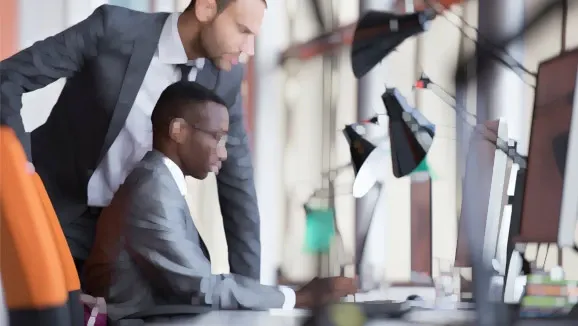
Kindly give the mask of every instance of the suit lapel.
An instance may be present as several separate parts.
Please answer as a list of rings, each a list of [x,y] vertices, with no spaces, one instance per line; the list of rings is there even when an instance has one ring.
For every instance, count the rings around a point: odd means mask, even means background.
[[[99,157],[100,162],[120,132],[133,105],[137,94],[143,82],[144,78],[157,47],[160,36],[164,24],[169,14],[155,15],[150,30],[140,34],[134,42],[132,52],[124,76],[118,99],[114,108],[109,125]]]
[[[196,82],[197,82],[211,90],[215,91],[218,85],[219,79],[220,70],[210,61],[206,59],[203,69],[199,73],[197,77]]]
[[[163,182],[168,183],[170,192],[164,194],[171,197],[171,200],[174,196],[175,204],[180,203],[181,207],[180,207],[185,215],[185,226],[188,234],[195,243],[199,243],[200,235],[192,217],[188,204],[184,196],[182,196],[176,181],[170,171],[163,161],[164,155],[155,150],[152,150],[147,153],[142,160],[161,167],[162,172],[159,175],[163,178]]]

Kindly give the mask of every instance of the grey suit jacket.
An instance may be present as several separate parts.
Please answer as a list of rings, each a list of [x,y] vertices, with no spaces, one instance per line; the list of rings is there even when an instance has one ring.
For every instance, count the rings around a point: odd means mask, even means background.
[[[104,4],[85,20],[56,35],[39,42],[0,63],[0,122],[13,128],[42,178],[68,239],[81,246],[70,246],[74,257],[84,259],[88,255],[93,235],[95,219],[87,215],[87,184],[95,169],[123,127],[157,46],[168,13],[144,13]],[[217,179],[219,196],[229,250],[229,263],[233,272],[258,279],[260,271],[260,222],[254,186],[252,164],[242,113],[240,89],[244,68],[237,66],[230,72],[221,71],[208,61],[197,77],[198,82],[214,90],[228,102],[230,117],[230,133],[227,147],[229,155]],[[66,84],[46,123],[28,135],[24,130],[21,116],[22,94],[41,88],[61,78],[67,78]]]
[[[117,319],[139,312],[145,312],[159,305],[182,304],[209,305],[221,309],[232,309],[241,308],[260,309],[279,308],[283,306],[286,297],[275,287],[262,285],[252,279],[239,275],[211,275],[211,268],[199,245],[199,236],[190,215],[188,206],[169,170],[163,162],[163,154],[151,150],[129,175],[114,197],[110,206],[104,209],[97,224],[97,232],[95,244],[84,268],[84,290],[89,294],[106,298],[109,317]]]

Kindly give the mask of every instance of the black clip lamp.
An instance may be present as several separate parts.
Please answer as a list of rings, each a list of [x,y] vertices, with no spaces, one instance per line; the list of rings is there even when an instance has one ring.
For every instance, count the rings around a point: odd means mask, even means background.
[[[389,137],[391,149],[391,155],[394,177],[403,177],[415,171],[424,159],[431,146],[435,133],[435,127],[418,111],[409,105],[406,100],[396,88],[387,88],[382,97],[389,120]],[[358,126],[366,124],[379,124],[377,116],[368,120],[348,125],[344,128],[343,132],[350,146],[352,164],[356,175],[353,188],[354,197],[362,197],[377,183],[379,174],[385,170],[383,164],[387,158],[387,152],[381,142],[377,147],[356,130]],[[381,305],[381,303],[363,305],[342,303],[322,306],[318,309],[305,321],[304,325],[321,326],[349,325],[353,326],[364,325],[372,315],[367,309]],[[390,305],[383,310],[379,310],[379,315],[400,316],[409,311],[405,303],[394,303],[395,309]],[[356,269],[359,270],[360,263],[368,232],[371,223],[368,223],[363,235],[356,244]]]
[[[435,133],[435,126],[416,109],[410,106],[407,101],[396,88],[387,88],[382,97],[389,120],[389,143],[391,155],[393,175],[398,178],[406,176],[415,171],[425,158],[431,146]],[[352,162],[355,173],[355,179],[352,193],[354,197],[361,198],[371,189],[380,177],[379,171],[383,171],[383,163],[389,155],[385,146],[388,144],[380,144],[376,146],[356,131],[357,124],[346,125],[343,131],[349,144]],[[369,123],[378,124],[378,118],[374,117],[361,123]]]
[[[395,177],[400,178],[408,175],[414,171],[423,161],[431,146],[435,133],[435,126],[416,109],[410,106],[407,101],[396,88],[387,88],[383,94],[382,99],[389,117],[389,135],[391,147],[392,170]]]
[[[366,74],[378,63],[396,48],[400,44],[405,40],[422,32],[428,29],[430,21],[435,18],[436,12],[431,8],[425,10],[403,15],[388,12],[372,11],[367,12],[358,22],[353,38],[351,56],[352,66],[353,72],[356,78],[360,78]]]
[[[388,154],[384,147],[385,143],[376,146],[359,133],[356,129],[359,125],[369,123],[378,124],[378,117],[376,116],[371,119],[354,124],[347,125],[344,129],[343,132],[349,144],[352,164],[355,174],[352,192],[353,197],[358,198],[364,197],[380,178],[379,171],[382,171],[381,166],[383,160],[387,159]]]

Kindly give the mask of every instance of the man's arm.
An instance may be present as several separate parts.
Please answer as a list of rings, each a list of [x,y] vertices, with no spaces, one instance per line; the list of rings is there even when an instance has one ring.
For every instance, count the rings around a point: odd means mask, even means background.
[[[260,279],[260,258],[261,254],[260,235],[260,219],[254,182],[252,159],[244,123],[242,101],[240,85],[236,90],[235,102],[229,109],[230,120],[229,137],[227,146],[228,156],[217,177],[217,182],[219,199],[225,233],[228,245],[230,270],[234,273],[242,275],[258,280]]]
[[[186,207],[181,197],[169,198],[161,193],[168,193],[160,183],[151,178],[132,189],[136,192],[128,195],[131,197],[127,214],[126,237],[127,250],[144,276],[151,280],[151,285],[156,286],[159,291],[184,302],[212,305],[222,309],[235,309],[240,307],[252,309],[291,308],[295,305],[295,293],[269,286],[262,285],[252,279],[239,275],[232,274],[224,275],[211,275],[210,264],[197,243],[193,243],[187,235],[190,230],[185,225],[190,217],[185,211]],[[150,189],[154,189],[158,196],[151,196]]]
[[[59,79],[71,77],[77,72],[81,70],[87,58],[96,56],[98,40],[104,33],[104,17],[103,12],[105,7],[101,6],[92,13],[88,18],[56,35],[35,43],[31,46],[0,62],[0,124],[10,126],[15,132],[23,146],[29,161],[31,160],[30,136],[25,131],[20,111],[22,107],[22,93],[33,91],[46,86]]]

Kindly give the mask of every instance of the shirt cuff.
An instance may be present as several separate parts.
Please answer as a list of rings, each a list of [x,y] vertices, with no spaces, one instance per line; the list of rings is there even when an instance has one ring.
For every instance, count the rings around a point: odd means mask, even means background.
[[[284,305],[283,303],[282,309],[287,310],[289,310],[294,309],[296,302],[296,294],[294,290],[288,287],[284,286],[280,286],[279,289],[283,294],[285,298]]]

